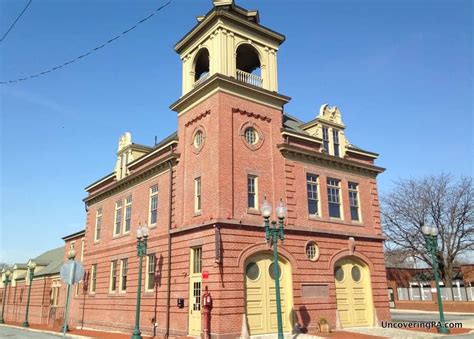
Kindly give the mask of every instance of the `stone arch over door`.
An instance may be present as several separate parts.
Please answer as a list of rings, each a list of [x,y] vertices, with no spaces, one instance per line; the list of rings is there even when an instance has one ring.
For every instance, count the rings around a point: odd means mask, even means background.
[[[335,257],[330,260],[331,267],[334,275],[336,294],[337,316],[340,327],[352,327],[373,326],[375,322],[375,317],[372,293],[371,270],[368,264],[357,256],[353,255],[345,256],[341,255]]]
[[[270,254],[271,248],[265,243],[258,243],[245,247],[241,252],[237,258],[237,266],[242,270],[244,269],[244,265],[247,259],[251,256],[255,254],[255,253],[268,251]],[[284,245],[279,245],[278,248],[279,255],[290,262],[293,271],[298,268],[298,263],[296,259],[292,253],[286,249]]]
[[[278,332],[277,331],[276,300],[274,267],[273,258],[273,252],[267,249],[266,250],[255,252],[247,257],[243,262],[244,285],[245,295],[245,318],[248,331],[250,335],[258,335]],[[278,264],[280,268],[280,293],[283,328],[284,332],[291,332],[293,325],[293,302],[292,269],[290,261],[280,255],[278,259]]]

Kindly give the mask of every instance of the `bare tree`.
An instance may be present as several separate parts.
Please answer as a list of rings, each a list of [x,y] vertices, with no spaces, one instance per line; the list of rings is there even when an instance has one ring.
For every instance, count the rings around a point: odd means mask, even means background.
[[[420,227],[425,224],[437,227],[439,231],[438,242],[438,256],[441,275],[447,287],[452,285],[454,263],[459,257],[472,255],[474,248],[474,190],[472,178],[462,177],[455,181],[451,175],[443,174],[437,176],[431,176],[418,179],[398,180],[392,192],[382,197],[382,220],[384,233],[387,238],[386,245],[387,249],[402,251],[416,260],[422,261],[431,266],[431,259],[425,248],[425,241]]]

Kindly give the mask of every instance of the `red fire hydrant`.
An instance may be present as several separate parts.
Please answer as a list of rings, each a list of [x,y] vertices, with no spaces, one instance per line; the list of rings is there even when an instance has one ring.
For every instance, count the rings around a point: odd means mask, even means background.
[[[212,302],[212,298],[209,292],[208,293],[208,288],[206,285],[205,290],[205,291],[202,296],[203,300],[203,306],[202,310],[204,317],[204,339],[210,339],[210,330],[211,316]]]

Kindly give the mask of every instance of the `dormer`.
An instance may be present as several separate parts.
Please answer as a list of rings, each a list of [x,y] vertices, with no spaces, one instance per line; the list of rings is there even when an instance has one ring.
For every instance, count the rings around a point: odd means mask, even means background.
[[[235,5],[234,1],[228,0],[215,0],[211,11],[204,16],[199,16],[197,25],[174,46],[182,61],[182,95],[186,94],[204,82],[214,74],[219,73],[249,85],[258,87],[274,92],[278,92],[277,65],[277,52],[281,43],[285,40],[284,36],[260,25],[258,11],[247,10]]]
[[[327,104],[323,104],[320,108],[318,116],[313,120],[301,126],[301,128],[309,134],[322,140],[322,145],[321,152],[338,157],[344,157],[345,155],[348,143],[344,133],[345,127],[341,117],[341,113],[336,105],[332,107]]]
[[[114,170],[115,172],[116,180],[120,180],[126,177],[129,173],[128,164],[142,156],[150,151],[152,149],[149,147],[132,143],[131,133],[127,132],[120,137],[118,145],[116,165]]]

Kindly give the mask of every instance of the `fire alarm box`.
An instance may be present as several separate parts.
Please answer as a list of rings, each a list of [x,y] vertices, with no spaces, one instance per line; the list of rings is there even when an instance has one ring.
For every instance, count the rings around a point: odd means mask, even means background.
[[[210,294],[208,293],[204,295],[203,301],[203,305],[206,306],[210,306],[208,307],[212,306],[212,299]]]
[[[184,308],[184,298],[178,298],[177,301],[177,307],[180,308]]]

